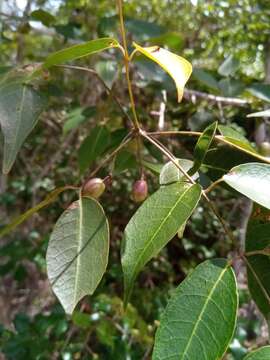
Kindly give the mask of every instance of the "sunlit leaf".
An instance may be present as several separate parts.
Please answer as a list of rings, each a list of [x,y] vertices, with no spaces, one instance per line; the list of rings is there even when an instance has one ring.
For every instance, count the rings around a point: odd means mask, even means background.
[[[247,117],[251,118],[252,117],[270,117],[270,109],[268,109],[263,111],[252,113],[247,115]]]
[[[153,355],[153,360],[167,360],[194,359],[221,360],[232,338],[236,323],[238,300],[236,281],[233,271],[225,259],[216,259],[206,261],[198,266],[177,288],[170,299],[161,319],[161,322],[156,334]]]
[[[148,261],[159,253],[159,252],[176,234],[182,224],[186,222],[195,208],[201,196],[201,188],[198,184],[192,185],[185,182],[180,182],[162,187],[145,201],[129,221],[124,233],[122,257],[122,265],[124,274],[125,292],[125,303],[127,302],[131,293],[134,281],[137,275]]]
[[[270,209],[270,165],[266,164],[256,163],[249,163],[245,164],[242,164],[231,169],[229,173],[223,176],[223,180],[229,185],[233,188],[254,201],[263,206]]]
[[[93,199],[87,198],[83,198],[71,204],[69,208],[61,215],[56,224],[50,238],[46,257],[48,276],[54,292],[60,301],[67,314],[71,314],[77,304],[85,295],[89,295],[94,292],[102,277],[107,267],[109,247],[109,229],[108,222],[102,208],[98,202]]]
[[[136,50],[155,62],[160,66],[172,77],[175,82],[177,88],[178,98],[179,103],[183,97],[184,87],[190,76],[192,72],[192,65],[185,59],[169,51],[164,49],[157,46],[146,47],[142,47],[135,43],[134,44]]]

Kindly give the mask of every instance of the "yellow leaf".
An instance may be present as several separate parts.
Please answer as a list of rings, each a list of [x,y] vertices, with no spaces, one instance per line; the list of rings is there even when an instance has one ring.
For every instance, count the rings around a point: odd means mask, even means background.
[[[184,87],[190,76],[192,72],[192,65],[185,59],[165,49],[161,48],[157,46],[146,47],[142,47],[135,43],[133,43],[137,51],[138,51],[155,62],[160,66],[172,77],[175,82],[177,88],[178,98],[179,103],[183,97]]]

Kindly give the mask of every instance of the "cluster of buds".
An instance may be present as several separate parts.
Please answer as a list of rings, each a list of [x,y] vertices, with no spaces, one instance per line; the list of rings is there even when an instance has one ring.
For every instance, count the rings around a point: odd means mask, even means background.
[[[82,188],[82,196],[84,197],[88,197],[97,199],[104,193],[106,186],[106,177],[105,179],[97,178],[92,178],[85,183]],[[148,186],[146,181],[142,177],[141,179],[136,181],[133,185],[132,192],[132,199],[137,203],[143,202],[147,197],[148,195]]]

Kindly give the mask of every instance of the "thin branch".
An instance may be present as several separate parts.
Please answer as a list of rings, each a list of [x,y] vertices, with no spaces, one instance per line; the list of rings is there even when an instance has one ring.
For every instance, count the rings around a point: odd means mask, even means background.
[[[270,163],[270,159],[259,154],[255,152],[249,150],[240,146],[235,143],[231,142],[230,139],[225,137],[221,135],[215,135],[214,139],[220,142],[235,148],[256,158],[266,163]],[[199,137],[202,133],[203,132],[185,131],[159,131],[155,132],[149,132],[148,134],[152,136],[179,136],[177,135],[184,136],[190,136]]]
[[[251,102],[247,100],[243,99],[228,97],[217,96],[215,95],[202,92],[194,90],[186,89],[184,91],[184,98],[185,98],[189,100],[192,98],[198,98],[203,99],[221,104],[222,103],[223,104],[235,106],[246,106],[250,104],[251,104]]]
[[[123,1],[121,0],[117,0],[117,5],[119,14],[120,24],[120,28],[122,37],[124,52],[124,61],[126,76],[131,107],[133,115],[133,122],[135,129],[139,130],[139,123],[136,110],[134,98],[132,88],[130,76],[130,72],[129,68],[130,60],[128,52],[126,37],[126,33],[125,29],[123,11]]]
[[[92,69],[79,66],[69,65],[55,65],[58,67],[69,69],[71,69],[85,71],[92,74],[98,79],[105,89],[108,95],[112,97],[112,98],[118,106],[121,111],[126,118],[132,123],[132,120],[128,114],[124,109],[122,105],[119,100],[107,85],[104,81],[95,70]]]
[[[91,178],[97,174],[99,170],[111,160],[118,152],[130,142],[133,137],[134,132],[131,132],[127,134],[127,135],[123,140],[120,145],[103,160],[97,168],[93,170],[84,182],[82,186]]]

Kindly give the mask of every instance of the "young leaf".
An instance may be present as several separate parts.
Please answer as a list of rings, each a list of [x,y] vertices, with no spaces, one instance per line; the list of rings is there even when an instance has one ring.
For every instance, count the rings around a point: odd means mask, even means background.
[[[217,122],[214,122],[207,127],[200,136],[196,144],[194,151],[194,164],[192,168],[187,172],[191,175],[193,175],[200,168],[205,158],[207,151],[208,151],[211,144],[215,135],[217,127]]]
[[[85,295],[92,294],[95,290],[101,279],[107,267],[109,247],[109,228],[107,219],[102,208],[98,202],[93,199],[87,198],[82,198],[75,202],[61,215],[56,224],[50,239],[46,257],[48,276],[53,288],[54,292],[60,301],[67,314],[71,314],[77,304]]]
[[[46,99],[29,85],[24,85],[22,76],[16,77],[12,75],[11,76],[7,76],[0,82],[0,123],[4,139],[3,162],[3,173],[7,174],[10,170],[23,143],[36,124],[39,116],[44,109],[46,104]]]
[[[201,187],[197,184],[193,185],[183,182],[180,182],[162,187],[146,200],[133,216],[126,227],[124,234],[122,257],[122,265],[124,274],[125,292],[125,302],[126,304],[131,293],[135,278],[147,262],[157,254],[176,234],[181,225],[186,222],[191,215],[199,200],[201,195]]]
[[[176,182],[185,180],[185,176],[176,166],[172,161],[168,161],[162,168],[160,172],[159,181],[160,185],[167,185]],[[187,172],[193,167],[193,161],[186,159],[176,159],[177,163]],[[195,173],[193,176],[194,181],[195,180],[199,177],[199,173]]]
[[[0,231],[0,238],[5,235],[11,231],[16,227],[25,221],[31,216],[38,211],[43,208],[54,202],[61,193],[67,190],[74,190],[76,189],[72,186],[67,186],[69,185],[61,187],[55,189],[47,195],[45,199],[41,202],[16,218],[9,224],[2,229]]]
[[[86,56],[105,50],[111,48],[119,47],[119,43],[115,39],[111,38],[102,38],[98,39],[92,40],[91,41],[66,48],[52,54],[47,57],[42,66],[45,70],[55,65],[57,65]]]
[[[270,285],[269,281],[270,275],[270,256],[261,254],[257,255],[247,256],[248,266],[247,265],[248,285],[251,296],[266,319],[269,320],[270,316],[270,305],[269,301],[270,297]],[[245,251],[247,252],[258,251],[270,248],[270,234],[269,211],[259,207],[256,207],[249,221],[246,233]]]
[[[146,47],[142,47],[135,43],[133,43],[136,50],[155,62],[161,67],[172,77],[175,82],[177,88],[178,100],[179,103],[183,97],[184,87],[190,76],[192,72],[192,65],[185,59],[169,51],[164,49],[157,46]]]
[[[263,206],[270,209],[270,165],[257,163],[248,163],[246,164],[242,164],[231,169],[230,172],[223,176],[223,180],[229,185],[233,188],[254,201]]]
[[[156,334],[153,355],[153,360],[170,359],[170,360],[193,359],[217,360],[222,358],[232,338],[235,329],[238,303],[238,298],[236,280],[232,269],[224,258],[206,261],[198,266],[176,289],[165,310],[162,316],[160,325]]]
[[[270,358],[270,346],[265,346],[251,352],[245,356],[244,360],[269,360]]]
[[[86,138],[81,145],[78,152],[78,159],[80,170],[83,173],[87,168],[91,166],[98,156],[102,155],[109,145],[110,143],[110,133],[106,126],[96,126],[93,130],[92,128],[90,135],[86,137]]]

